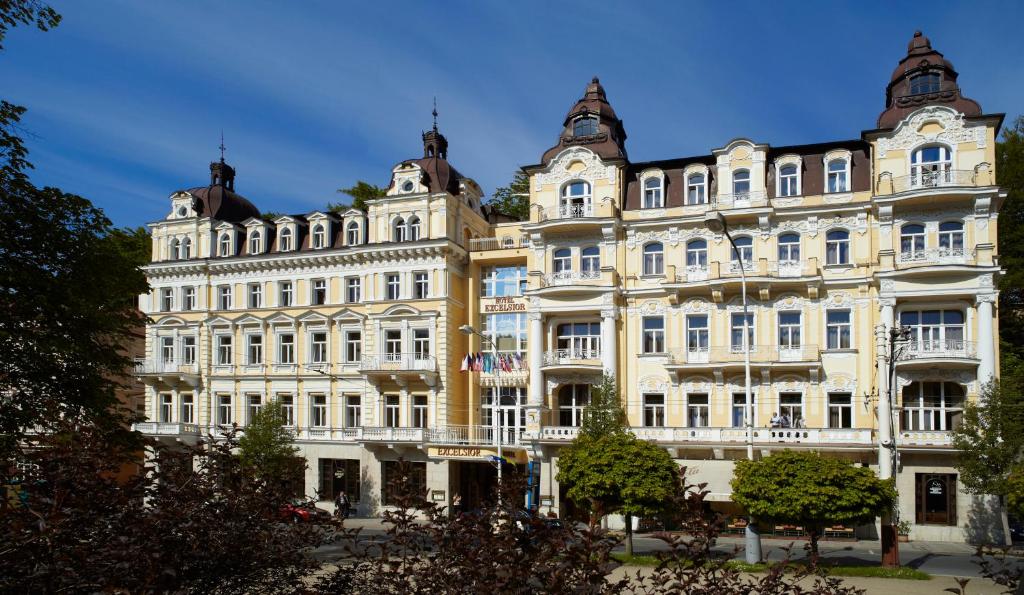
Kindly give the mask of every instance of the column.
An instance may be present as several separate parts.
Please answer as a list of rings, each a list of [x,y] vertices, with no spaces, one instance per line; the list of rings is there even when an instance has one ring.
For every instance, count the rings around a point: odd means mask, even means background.
[[[995,356],[994,333],[993,304],[996,298],[994,294],[977,296],[977,351],[979,359],[978,376],[979,388],[983,388],[985,384],[993,380],[995,373]]]
[[[617,347],[616,310],[613,308],[607,308],[601,311],[602,318],[601,329],[602,334],[601,341],[601,351],[602,363],[605,373],[613,375],[617,377]]]
[[[893,327],[895,298],[880,298],[879,302],[881,309],[881,322],[876,328],[876,354],[878,397],[878,455],[879,477],[883,479],[891,478],[893,474],[893,463],[891,453],[891,429],[892,411],[889,393],[889,385],[890,375],[888,358],[889,354],[889,330]]]
[[[541,371],[543,356],[544,345],[542,313],[538,311],[530,311],[527,315],[529,320],[528,339],[528,351],[529,385],[526,414],[527,418],[526,434],[533,436],[539,436],[541,425],[541,413],[544,403],[544,375]]]

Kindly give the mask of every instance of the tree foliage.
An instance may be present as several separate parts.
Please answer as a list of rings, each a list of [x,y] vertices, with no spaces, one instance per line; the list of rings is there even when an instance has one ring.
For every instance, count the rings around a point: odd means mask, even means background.
[[[530,219],[529,206],[529,177],[525,172],[517,171],[509,185],[495,188],[491,199],[488,203],[491,207],[504,214],[519,220],[525,221]]]
[[[9,29],[21,25],[29,25],[34,24],[40,31],[47,31],[57,26],[61,22],[61,17],[53,8],[37,0],[1,0],[0,5],[0,50],[4,49],[3,42]]]
[[[326,210],[337,212],[342,212],[350,208],[354,208],[365,212],[368,210],[367,201],[385,196],[388,188],[383,188],[367,182],[360,180],[352,187],[339,189],[338,192],[348,195],[352,198],[351,204],[345,203],[329,203]]]
[[[581,436],[598,437],[627,432],[628,427],[627,417],[621,403],[621,399],[616,379],[612,374],[605,374],[599,384],[591,387],[589,404],[584,408],[580,432]]]
[[[852,462],[825,456],[812,452],[785,450],[758,461],[737,461],[731,486],[733,500],[756,518],[803,526],[810,537],[812,561],[816,563],[818,553],[817,542],[825,527],[831,524],[859,524],[869,522],[893,506],[896,500],[896,493],[892,482],[880,480],[870,468],[854,466]]]
[[[978,400],[965,403],[962,424],[951,433],[953,447],[959,452],[955,464],[959,474],[959,481],[966,491],[975,494],[989,494],[1005,497],[1010,493],[1008,481],[1015,466],[1019,463],[1024,452],[1024,402],[1019,391],[1011,389],[1006,385],[993,382],[985,386]]]
[[[287,421],[281,403],[276,399],[271,401],[256,414],[245,429],[244,435],[239,439],[239,462],[255,476],[267,482],[283,482],[291,478],[296,468],[299,450],[294,444],[294,437],[285,425]]]
[[[1002,140],[996,144],[996,174],[999,185],[1008,195],[1001,208],[998,223],[998,248],[1000,264],[1005,272],[1000,279],[999,313],[1000,355],[1001,380],[1005,383],[1012,382],[1016,391],[1024,386],[1024,115],[1003,130]]]

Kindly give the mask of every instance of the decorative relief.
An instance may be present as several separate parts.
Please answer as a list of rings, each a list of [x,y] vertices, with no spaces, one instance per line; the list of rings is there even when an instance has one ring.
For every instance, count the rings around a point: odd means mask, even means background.
[[[826,204],[840,204],[852,202],[853,194],[849,192],[845,192],[843,193],[826,193],[823,199]]]
[[[704,299],[698,298],[692,298],[680,306],[680,311],[687,313],[705,313],[710,312],[712,308],[710,302]]]
[[[964,115],[951,108],[942,106],[929,106],[917,111],[897,125],[894,134],[889,138],[880,138],[877,144],[879,156],[884,158],[889,150],[907,150],[924,143],[941,142],[952,144],[974,141],[977,148],[984,148],[986,144],[985,127],[981,125],[968,126],[964,121]],[[936,122],[944,129],[940,132],[931,134],[922,134],[918,131],[928,122]]]
[[[901,388],[909,385],[914,382],[927,381],[947,381],[956,382],[968,386],[969,390],[973,389],[976,377],[972,372],[964,370],[948,370],[935,368],[930,370],[908,371],[897,371],[897,386]]]
[[[802,298],[794,294],[778,298],[775,303],[775,307],[778,309],[794,310],[803,308],[805,304],[805,300]]]
[[[805,392],[807,381],[801,377],[793,376],[787,376],[778,379],[773,382],[772,385],[776,393],[785,392]]]
[[[640,394],[647,393],[668,393],[669,383],[668,378],[661,378],[653,376],[648,376],[639,380],[637,384],[637,389]]]
[[[882,279],[880,282],[880,290],[883,292],[891,292],[895,290],[895,281],[891,279]]]
[[[633,230],[627,230],[626,246],[630,251],[651,241],[659,241],[665,244],[670,238],[670,231],[664,231],[637,232]]]
[[[821,385],[826,392],[854,392],[856,387],[856,383],[855,379],[845,374],[829,374],[825,380]]]
[[[640,316],[661,315],[665,314],[667,310],[666,304],[663,302],[649,300],[638,306],[624,308],[627,314]]]
[[[568,384],[595,384],[599,382],[600,377],[598,373],[589,375],[583,374],[548,374],[546,377],[547,382],[546,384],[548,393],[552,393],[557,387]]]
[[[711,379],[705,377],[696,376],[692,377],[688,377],[681,385],[686,393],[697,392],[711,392],[713,385]]]
[[[606,179],[610,182],[615,182],[616,168],[610,165],[604,165],[596,154],[588,149],[581,147],[573,147],[564,151],[554,158],[548,168],[547,172],[536,174],[534,178],[536,182],[535,190],[540,191],[543,184],[554,184],[559,185],[571,179],[581,178],[591,182],[600,179]],[[577,161],[582,162],[585,167],[583,171],[576,173],[568,171],[569,165]]]
[[[851,307],[853,304],[853,300],[851,296],[848,292],[840,291],[829,292],[828,297],[824,300],[822,300],[821,305],[826,308],[847,307]]]

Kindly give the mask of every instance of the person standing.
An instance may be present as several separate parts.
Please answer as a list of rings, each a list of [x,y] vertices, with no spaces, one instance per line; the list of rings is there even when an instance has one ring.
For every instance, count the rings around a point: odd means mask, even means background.
[[[462,498],[459,493],[455,493],[453,497],[451,506],[453,513],[457,515],[462,512]]]

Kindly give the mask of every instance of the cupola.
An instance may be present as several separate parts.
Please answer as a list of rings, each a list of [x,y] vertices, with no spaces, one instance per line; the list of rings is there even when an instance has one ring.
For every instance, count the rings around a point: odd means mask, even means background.
[[[606,93],[598,78],[594,77],[586,87],[584,94],[570,109],[563,123],[563,130],[556,145],[547,151],[541,159],[545,165],[555,156],[569,146],[585,146],[604,159],[628,159],[625,147],[626,133],[621,121],[608,101]]]

